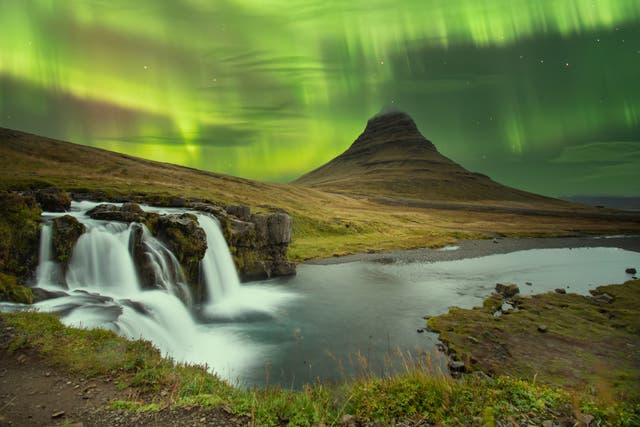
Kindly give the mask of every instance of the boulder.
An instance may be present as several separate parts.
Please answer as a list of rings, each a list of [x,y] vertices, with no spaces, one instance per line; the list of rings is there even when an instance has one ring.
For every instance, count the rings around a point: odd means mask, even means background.
[[[78,221],[74,216],[67,215],[55,218],[52,222],[52,236],[53,256],[61,265],[63,273],[66,271],[72,255],[73,249],[77,241],[86,230],[86,227]]]
[[[164,243],[174,254],[182,267],[188,282],[193,285],[194,297],[196,301],[200,301],[204,295],[204,287],[199,282],[200,262],[203,258],[207,248],[206,235],[203,229],[200,227],[196,216],[188,213],[183,214],[163,215],[159,217],[155,225],[156,237]]]
[[[67,212],[70,208],[71,202],[71,198],[69,194],[62,190],[53,187],[36,191],[35,196],[38,203],[41,207],[43,211],[52,212]]]
[[[520,292],[519,288],[516,284],[510,283],[497,283],[495,289],[496,292],[506,298],[510,298],[514,296]]]
[[[149,214],[144,212],[138,204],[134,203],[124,203],[121,207],[111,204],[101,204],[88,211],[87,214],[93,219],[100,220],[126,222],[128,223],[135,222],[145,223]]]
[[[556,288],[555,291],[556,293],[561,294],[566,294],[566,290],[562,288]]]
[[[593,296],[594,300],[600,303],[604,303],[608,304],[613,302],[614,301],[614,297],[606,293],[601,293],[603,294],[598,294]]]
[[[62,297],[67,295],[67,293],[63,291],[52,291],[37,287],[31,288],[33,296],[33,302],[35,303],[51,299]]]
[[[540,324],[537,329],[539,332],[546,333],[548,330],[548,326],[544,324]]]
[[[637,272],[636,268],[626,268],[625,271],[628,274],[635,275]]]

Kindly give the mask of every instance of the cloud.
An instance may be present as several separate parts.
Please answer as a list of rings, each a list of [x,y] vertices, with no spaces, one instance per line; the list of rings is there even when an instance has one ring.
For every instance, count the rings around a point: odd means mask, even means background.
[[[594,142],[578,145],[563,147],[559,155],[550,161],[558,163],[586,163],[601,164],[640,163],[640,141],[608,141],[606,142]]]

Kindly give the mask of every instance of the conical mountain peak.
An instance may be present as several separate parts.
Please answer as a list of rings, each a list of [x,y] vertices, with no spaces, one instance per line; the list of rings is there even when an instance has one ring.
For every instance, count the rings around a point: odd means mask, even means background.
[[[406,113],[399,111],[388,111],[370,118],[363,132],[345,152],[324,165],[306,174],[294,182],[298,184],[332,192],[387,199],[401,199],[425,201],[477,201],[481,200],[504,201],[539,201],[546,198],[502,185],[481,174],[471,172],[438,152],[434,145],[422,135],[413,119]]]
[[[377,115],[368,120],[365,130],[353,144],[351,149],[366,145],[370,148],[374,145],[382,146],[391,143],[398,144],[424,146],[420,148],[427,148],[435,150],[434,145],[422,135],[413,119],[407,113],[398,111],[393,111]]]

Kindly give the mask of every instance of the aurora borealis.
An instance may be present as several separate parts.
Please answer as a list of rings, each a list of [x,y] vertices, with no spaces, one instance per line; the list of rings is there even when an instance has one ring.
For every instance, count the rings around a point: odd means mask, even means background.
[[[412,115],[422,132],[447,156],[474,171],[485,173],[505,184],[553,196],[579,194],[640,195],[640,2],[634,0],[381,0],[0,0],[0,126],[163,161],[265,181],[289,181],[342,153],[364,128],[367,119],[385,107],[397,107]]]

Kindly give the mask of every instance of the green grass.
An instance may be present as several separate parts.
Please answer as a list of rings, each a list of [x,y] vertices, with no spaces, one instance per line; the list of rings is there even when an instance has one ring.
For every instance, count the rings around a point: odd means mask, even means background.
[[[470,375],[458,380],[437,372],[428,359],[416,361],[405,355],[397,355],[405,369],[397,376],[379,377],[368,375],[336,385],[314,384],[297,391],[274,387],[244,389],[233,387],[207,371],[204,367],[180,364],[164,358],[150,343],[143,341],[129,341],[107,331],[78,329],[63,326],[55,315],[31,312],[0,314],[0,326],[12,328],[12,337],[6,348],[11,353],[33,348],[58,368],[88,377],[109,377],[123,389],[132,390],[136,397],[113,401],[109,406],[114,409],[133,411],[155,411],[169,407],[222,407],[234,414],[249,417],[255,425],[276,426],[288,421],[291,426],[337,425],[345,414],[353,416],[360,422],[378,422],[386,426],[402,420],[411,423],[426,421],[443,425],[493,425],[494,421],[525,420],[536,425],[546,420],[584,412],[613,425],[634,425],[638,420],[638,406],[628,402],[600,402],[588,397],[576,400],[576,393],[534,381],[499,375],[492,379]]]
[[[495,295],[484,300],[483,307],[471,309],[450,308],[449,313],[429,319],[428,324],[461,360],[472,361],[471,368],[491,373],[501,373],[564,387],[568,389],[585,391],[594,399],[616,405],[623,402],[632,406],[640,404],[640,359],[634,349],[640,347],[640,280],[618,285],[601,286],[593,292],[600,294],[606,293],[615,298],[611,303],[598,302],[592,298],[571,294],[564,295],[552,293],[523,297],[515,297],[512,301],[518,310],[495,318],[492,313],[502,304],[502,297]],[[544,333],[538,331],[538,326],[544,324],[549,329]]]

